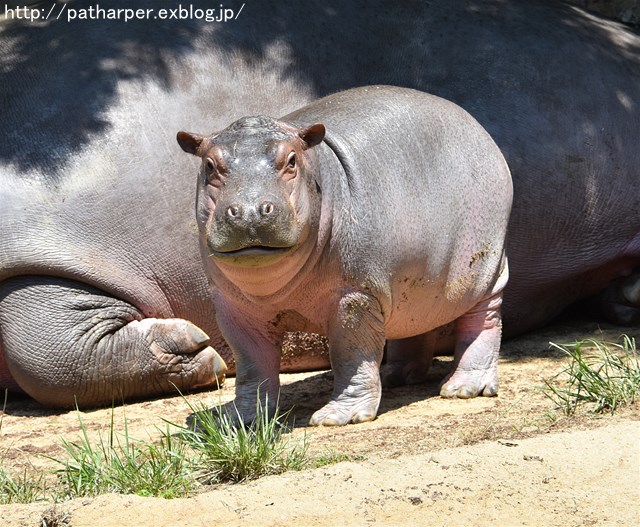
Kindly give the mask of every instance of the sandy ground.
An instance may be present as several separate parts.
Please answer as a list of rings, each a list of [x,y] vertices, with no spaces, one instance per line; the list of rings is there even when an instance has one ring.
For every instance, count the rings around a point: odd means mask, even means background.
[[[447,370],[448,360],[439,360],[433,370],[433,380],[426,384],[385,391],[377,421],[338,428],[311,428],[304,426],[312,412],[326,400],[331,390],[331,373],[283,375],[282,407],[294,407],[296,426],[289,440],[307,440],[311,457],[329,452],[352,455],[353,461],[274,476],[243,484],[205,487],[189,498],[169,500],[112,494],[63,502],[54,506],[60,527],[142,526],[159,527],[226,525],[259,526],[459,525],[472,526],[550,525],[567,526],[596,525],[640,526],[640,404],[636,403],[613,416],[548,417],[552,404],[539,390],[543,380],[560,370],[566,358],[549,348],[549,341],[563,343],[590,336],[617,341],[622,332],[638,337],[636,330],[571,321],[504,343],[500,362],[501,390],[498,397],[469,400],[444,400],[437,397],[438,383]],[[18,470],[27,465],[46,467],[52,463],[45,456],[61,456],[60,437],[76,440],[80,437],[76,412],[55,413],[44,410],[29,399],[10,398],[0,432],[0,459],[5,468]],[[131,436],[146,439],[153,436],[163,418],[180,424],[191,413],[183,397],[168,398],[131,404],[115,410],[115,424],[122,423],[125,410]],[[0,527],[41,526],[43,516],[51,517],[51,503],[0,506]],[[233,398],[233,378],[221,391],[188,395],[187,401],[211,406]],[[82,418],[91,435],[108,428],[111,409],[82,412]]]

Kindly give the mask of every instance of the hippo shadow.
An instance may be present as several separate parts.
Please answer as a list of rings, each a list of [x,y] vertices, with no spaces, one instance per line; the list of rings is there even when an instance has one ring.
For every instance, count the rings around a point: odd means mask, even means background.
[[[500,352],[500,362],[508,364],[529,362],[534,359],[552,359],[560,363],[567,362],[567,354],[554,345],[570,345],[580,340],[591,339],[607,342],[620,342],[621,334],[626,334],[635,339],[639,339],[638,328],[623,328],[593,317],[593,312],[578,303],[568,309],[551,324],[521,336],[508,338],[502,341]],[[282,384],[279,407],[284,411],[290,411],[293,427],[305,427],[313,413],[329,401],[333,385],[333,373],[329,369],[293,382]],[[439,356],[434,359],[425,382],[415,384],[383,389],[378,416],[394,411],[413,403],[434,397],[439,398],[440,384],[452,367],[453,356]]]
[[[503,339],[500,351],[500,362],[507,363],[527,362],[538,358],[565,361],[568,356],[556,346],[567,346],[583,340],[594,340],[609,343],[620,343],[622,335],[626,335],[637,340],[640,336],[637,327],[623,327],[609,323],[604,320],[591,310],[591,306],[579,302],[569,307],[550,324],[531,332],[515,337]]]
[[[18,417],[48,417],[58,415],[69,410],[64,410],[46,407],[28,395],[23,393],[13,392],[9,392],[5,395],[0,395],[3,402],[0,402],[0,430],[2,415],[8,415]]]
[[[290,422],[295,428],[306,427],[313,413],[329,401],[333,386],[333,375],[331,371],[324,371],[290,383],[286,383],[281,386],[279,406],[282,412],[289,412]],[[378,412],[378,416],[394,411],[413,403],[430,398],[439,397],[440,384],[450,369],[452,362],[450,357],[442,357],[435,360],[428,374],[427,380],[423,383],[389,388],[383,388],[382,398]]]

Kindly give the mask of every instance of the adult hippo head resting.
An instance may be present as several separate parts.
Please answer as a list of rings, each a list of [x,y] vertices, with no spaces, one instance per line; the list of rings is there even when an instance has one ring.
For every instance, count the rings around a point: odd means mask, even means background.
[[[455,367],[441,389],[444,396],[495,395],[498,387],[497,360],[501,334],[500,307],[508,272],[503,247],[512,196],[511,177],[500,151],[482,127],[465,111],[446,100],[413,90],[376,86],[345,91],[318,101],[279,120],[262,117],[243,118],[216,135],[207,136],[178,132],[178,141],[183,149],[202,158],[198,187],[197,216],[208,271],[215,286],[214,300],[218,324],[234,354],[237,372],[235,405],[244,419],[253,418],[259,393],[271,403],[277,400],[280,347],[286,331],[311,331],[328,335],[335,387],[330,402],[311,417],[311,424],[338,425],[375,419],[381,395],[380,366],[385,340],[400,340],[420,335],[449,322],[457,321]]]

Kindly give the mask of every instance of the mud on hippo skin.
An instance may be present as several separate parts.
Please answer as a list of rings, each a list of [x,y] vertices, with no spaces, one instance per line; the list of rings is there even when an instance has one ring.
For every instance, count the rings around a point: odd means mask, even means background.
[[[198,182],[197,214],[203,251],[215,290],[214,298],[218,325],[234,353],[237,369],[235,406],[246,420],[252,418],[259,392],[273,404],[278,394],[281,345],[286,331],[313,331],[327,335],[335,386],[330,402],[311,416],[311,425],[341,425],[375,419],[381,395],[380,367],[385,341],[420,335],[455,320],[457,324],[454,368],[442,387],[443,396],[495,395],[498,389],[497,360],[501,333],[500,306],[508,272],[503,247],[512,196],[510,175],[504,159],[492,139],[471,116],[452,103],[418,91],[384,86],[353,89],[324,98],[280,119],[249,116],[210,136],[178,132],[180,147],[202,159]]]

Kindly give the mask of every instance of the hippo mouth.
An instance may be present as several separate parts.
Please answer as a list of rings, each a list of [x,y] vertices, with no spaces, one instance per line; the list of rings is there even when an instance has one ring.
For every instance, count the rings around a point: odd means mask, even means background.
[[[211,250],[211,256],[217,260],[227,264],[244,267],[261,267],[273,264],[279,260],[293,248],[289,246],[274,246],[256,245],[230,250]]]

